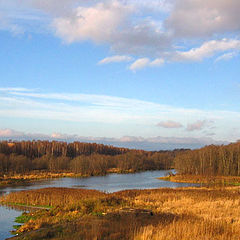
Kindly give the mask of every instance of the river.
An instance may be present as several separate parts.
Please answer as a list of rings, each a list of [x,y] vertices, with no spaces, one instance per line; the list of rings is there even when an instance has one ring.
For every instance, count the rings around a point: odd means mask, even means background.
[[[165,176],[169,171],[165,170],[158,171],[147,171],[138,173],[128,174],[109,174],[105,176],[100,176],[84,178],[66,178],[52,179],[37,181],[33,183],[27,185],[8,187],[0,189],[0,195],[5,194],[12,192],[24,190],[36,189],[50,187],[62,187],[77,188],[94,189],[107,192],[114,192],[122,190],[131,189],[142,189],[165,188],[172,188],[185,187],[196,186],[196,184],[184,183],[176,183],[165,181],[159,180],[156,178]],[[14,224],[14,219],[21,214],[22,211],[19,210],[9,209],[3,206],[0,206],[0,240],[3,240],[11,236],[10,232],[9,232]]]

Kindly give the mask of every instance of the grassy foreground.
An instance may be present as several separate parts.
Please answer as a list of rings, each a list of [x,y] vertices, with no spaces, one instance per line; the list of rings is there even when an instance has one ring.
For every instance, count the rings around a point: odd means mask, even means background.
[[[16,231],[21,234],[13,239],[18,240],[57,239],[80,239],[89,240],[96,239],[117,240],[121,239],[144,240],[212,240],[239,240],[240,232],[240,187],[216,188],[193,188],[171,189],[139,190],[129,190],[108,194],[94,190],[59,188],[50,188],[12,193],[0,199],[3,204],[21,204],[41,206],[49,206],[53,207],[47,210],[42,209],[28,214],[23,219],[27,219],[26,223]]]

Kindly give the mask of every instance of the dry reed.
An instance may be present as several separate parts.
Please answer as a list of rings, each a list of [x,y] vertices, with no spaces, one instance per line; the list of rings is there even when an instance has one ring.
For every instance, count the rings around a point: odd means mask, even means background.
[[[103,193],[93,190],[57,188],[52,188],[12,193],[4,198],[3,201],[20,202],[24,201],[33,204],[59,206],[47,211],[41,211],[35,214],[35,220],[31,220],[19,230],[26,231],[40,229],[50,230],[54,232],[52,239],[112,239],[116,240],[123,239],[148,240],[240,240],[240,187],[214,188],[193,188],[171,189],[139,190],[128,190],[110,194]],[[149,209],[153,212],[153,216],[149,215],[140,215],[136,212],[126,213],[121,213],[122,203],[132,208],[139,209]],[[87,209],[77,207],[77,202],[81,202]],[[107,211],[107,215],[102,215],[103,211]],[[61,226],[61,235],[58,227]],[[20,237],[17,239],[24,239]]]

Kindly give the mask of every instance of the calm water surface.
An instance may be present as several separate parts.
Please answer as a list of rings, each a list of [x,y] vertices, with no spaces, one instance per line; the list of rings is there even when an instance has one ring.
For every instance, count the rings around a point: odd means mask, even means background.
[[[168,188],[187,187],[192,186],[197,186],[196,184],[182,183],[176,183],[158,180],[157,178],[165,176],[169,171],[162,170],[160,171],[149,171],[131,174],[110,174],[106,176],[102,176],[83,178],[65,178],[45,180],[36,182],[28,185],[9,187],[4,188],[0,189],[0,194],[6,194],[17,191],[33,189],[37,189],[49,187],[62,187],[77,188],[94,189],[107,192],[114,192],[122,190],[131,189],[144,189],[163,188],[167,187]],[[15,217],[20,215],[21,211],[10,209],[0,206],[0,240],[3,240],[12,235],[9,232],[14,224]]]

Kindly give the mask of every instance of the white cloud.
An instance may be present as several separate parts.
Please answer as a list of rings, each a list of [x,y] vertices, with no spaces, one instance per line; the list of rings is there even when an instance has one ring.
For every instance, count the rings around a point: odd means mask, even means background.
[[[205,58],[210,57],[219,52],[222,52],[230,50],[240,50],[240,40],[232,39],[223,39],[221,40],[213,40],[203,43],[200,47],[191,49],[192,50],[186,51],[178,51],[174,57],[173,59],[176,61],[200,61],[204,59]]]
[[[230,53],[226,53],[224,54],[219,56],[215,61],[215,62],[222,61],[226,61],[231,59],[235,57],[240,53],[238,52],[228,52]]]
[[[199,120],[193,123],[189,124],[188,123],[186,130],[189,131],[198,131],[210,126],[213,122],[214,121],[201,120],[203,121]]]
[[[81,138],[75,134],[67,134],[57,133],[53,133],[49,136],[47,137],[49,138],[59,140],[69,140],[69,139],[73,140],[79,138],[77,137]]]
[[[144,68],[150,64],[150,60],[147,58],[141,58],[139,59],[138,59],[133,63],[130,65],[129,69],[133,71],[134,71]]]
[[[147,67],[158,67],[163,65],[165,61],[163,60],[165,59],[159,58],[158,58],[152,61],[149,60],[151,59],[145,58],[141,58],[139,59],[138,59],[130,65],[129,69],[133,71],[139,70],[144,68]]]
[[[55,30],[56,35],[60,37],[65,41],[69,43],[79,41],[84,41],[89,40],[95,43],[106,43],[110,45],[111,49],[115,52],[123,54],[135,54],[137,55],[141,53],[148,54],[152,54],[156,55],[156,52],[161,52],[166,46],[170,46],[171,39],[161,30],[162,26],[162,21],[155,21],[154,19],[146,17],[142,17],[138,20],[132,20],[133,16],[138,15],[138,10],[135,5],[129,2],[113,1],[105,1],[91,6],[78,7],[68,16],[54,18],[52,26]]]
[[[6,90],[0,97],[0,117],[18,118],[22,116],[29,119],[47,119],[72,122],[92,123],[115,124],[124,124],[138,126],[152,126],[152,132],[157,131],[154,127],[159,120],[160,119],[177,119],[174,121],[185,123],[185,119],[191,119],[195,124],[193,127],[191,123],[188,127],[189,130],[203,125],[207,127],[211,126],[211,122],[207,121],[196,122],[199,118],[206,119],[212,119],[220,124],[232,123],[230,125],[234,126],[239,123],[234,119],[240,119],[240,113],[228,111],[205,111],[197,109],[180,108],[141,100],[101,95],[64,93],[43,93],[35,91],[33,92],[24,90],[23,92],[19,91],[10,91],[7,87]],[[181,134],[185,134],[184,130]]]
[[[87,0],[60,0],[62,1],[56,0],[22,0],[21,3],[27,7],[31,7],[40,11],[50,14],[54,16],[65,16],[69,14],[72,10],[73,9],[79,4],[90,2]]]
[[[18,92],[30,92],[34,91],[34,89],[20,88],[11,88],[7,87],[9,88],[0,88],[0,91],[5,92],[13,92],[11,91]]]
[[[0,129],[0,137],[7,137],[11,138],[12,137],[17,137],[22,136],[22,132],[17,131],[10,129]]]
[[[239,124],[240,112],[212,110],[210,111],[198,109],[183,108],[135,99],[117,97],[101,95],[68,93],[42,93],[38,90],[31,91],[27,89],[20,91],[12,91],[7,88],[2,88],[0,96],[0,119],[17,119],[21,123],[22,116],[26,121],[38,123],[40,129],[45,129],[44,132],[49,132],[41,123],[45,121],[53,120],[63,126],[68,132],[69,124],[79,126],[75,129],[82,129],[85,134],[94,135],[102,131],[90,126],[98,126],[99,129],[106,128],[108,133],[104,132],[105,136],[119,136],[119,132],[123,135],[132,134],[138,134],[145,137],[150,136],[155,136],[159,133],[166,137],[171,133],[166,126],[177,127],[176,122],[186,126],[186,118],[190,122],[187,128],[187,132],[185,128],[179,128],[176,134],[182,137],[203,137],[207,135],[205,131],[196,131],[202,129],[210,131],[214,120],[216,138],[221,139],[235,140],[236,136],[232,134],[233,132],[232,128],[237,128]],[[156,129],[156,123],[160,122],[160,119],[174,119],[175,123],[164,122],[165,128]],[[56,133],[59,131],[55,125],[50,127]],[[211,119],[211,121],[207,120],[200,121],[197,119]],[[61,136],[53,135],[57,138],[61,138]],[[11,127],[11,123],[5,126]]]
[[[5,129],[0,129],[0,139],[5,139],[20,140],[24,140],[28,139],[29,140],[38,139],[42,140],[43,139],[50,139],[50,136],[46,134],[27,133],[25,133],[21,131],[17,131],[12,129],[7,128]]]
[[[54,0],[23,0],[20,8],[17,0],[8,1],[0,0],[0,8],[4,9],[0,15],[2,28],[15,32],[28,30],[30,24],[32,32],[32,22],[34,22],[35,30],[38,31],[40,24],[45,25],[45,29],[49,32],[49,24],[51,25],[53,32],[65,42],[70,43],[74,42],[91,41],[97,44],[107,44],[115,56],[124,56],[145,59],[145,63],[138,62],[129,68],[138,69],[147,66],[161,66],[164,62],[162,58],[168,62],[175,61],[199,61],[209,57],[223,53],[223,59],[230,59],[231,55],[224,52],[239,50],[238,38],[240,17],[238,10],[240,6],[239,0],[213,0],[209,1],[195,0],[145,0],[141,1],[135,0],[131,1],[125,0],[102,0],[98,1],[80,0],[64,0],[60,1]],[[126,61],[120,58],[110,59],[106,58],[99,63]],[[185,49],[196,46],[188,51],[176,51],[175,45]],[[219,40],[227,36],[235,37],[235,39]],[[146,61],[147,57],[149,59],[160,59],[147,63]],[[35,15],[36,21],[32,21]]]
[[[72,104],[73,102],[75,107],[78,102],[80,107],[82,103],[87,109],[90,106],[103,107],[109,109],[115,108],[118,110],[122,109],[131,111],[134,109],[140,112],[146,113],[148,109],[154,109],[156,114],[158,110],[162,113],[171,114],[171,112],[176,112],[180,114],[194,115],[203,116],[217,116],[221,118],[223,115],[234,116],[234,114],[240,114],[236,112],[224,111],[215,111],[207,112],[196,109],[177,108],[169,106],[141,100],[102,95],[87,94],[63,93],[42,93],[38,91],[32,91],[27,89],[23,91],[9,91],[9,88],[1,88],[2,92],[5,89],[5,97],[1,97],[1,104],[5,103],[10,104],[18,104],[24,106],[28,104],[34,106],[42,108],[44,105],[47,109],[51,106],[56,107],[56,102],[60,106],[56,109],[60,109],[65,106],[72,108],[67,104]]]
[[[239,32],[240,28],[239,21],[240,23],[240,17],[239,13],[240,5],[240,0],[213,0],[209,1],[199,0],[176,0],[176,3],[166,22],[166,26],[171,29],[176,37],[187,38],[193,38],[212,37],[217,34],[221,34],[235,32]]]
[[[173,4],[172,3],[174,2],[167,0],[140,0],[142,1],[136,0],[129,0],[128,3],[133,5],[136,8],[144,9],[145,11],[162,12],[169,12],[172,8]]]
[[[180,128],[184,126],[180,123],[175,121],[172,121],[168,120],[170,121],[163,121],[158,123],[157,126],[165,128]]]
[[[76,41],[91,40],[98,43],[106,42],[113,38],[118,28],[125,20],[132,10],[130,7],[123,5],[116,1],[109,3],[99,3],[94,6],[88,7],[77,7],[72,15],[67,17],[63,17],[55,18],[53,22],[53,26],[56,30],[56,34],[65,40],[70,43]]]
[[[154,67],[158,67],[163,65],[165,61],[163,60],[165,59],[159,58],[158,58],[154,60],[150,63],[150,66]]]
[[[5,14],[3,10],[2,12],[0,7],[0,30],[8,31],[12,33],[13,35],[17,35],[25,33],[24,32],[24,28],[15,23],[11,21],[10,17]],[[0,6],[1,8],[1,4]]]
[[[73,142],[71,141],[89,142],[93,142],[100,143],[122,147],[135,148],[149,150],[176,149],[174,148],[197,148],[201,147],[205,145],[214,144],[222,144],[227,142],[217,141],[209,137],[200,137],[196,138],[186,137],[164,137],[160,136],[147,138],[138,136],[125,136],[118,138],[96,137],[86,137],[75,134],[70,134],[54,133],[50,134],[32,133],[26,133],[21,131],[17,131],[12,129],[0,129],[0,139],[6,140],[10,139],[19,141],[20,140],[55,140]]]
[[[115,56],[107,57],[99,61],[98,64],[106,64],[111,63],[124,62],[128,62],[132,60],[132,57],[128,56],[125,56],[117,55]]]

